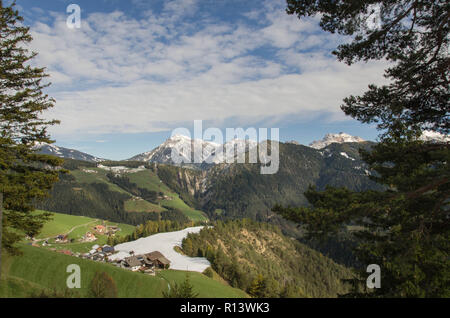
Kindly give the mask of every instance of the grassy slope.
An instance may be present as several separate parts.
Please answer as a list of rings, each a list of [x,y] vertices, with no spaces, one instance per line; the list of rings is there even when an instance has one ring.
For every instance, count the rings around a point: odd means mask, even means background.
[[[129,200],[125,202],[125,209],[129,212],[159,212],[167,210],[163,206],[173,207],[183,212],[186,216],[195,221],[199,221],[206,220],[207,218],[204,213],[189,206],[180,198],[178,194],[174,192],[163,183],[156,174],[149,170],[124,174],[129,178],[131,182],[135,183],[140,187],[153,191],[162,192],[172,199],[170,200],[161,200],[161,206],[145,201],[135,201]],[[107,171],[99,168],[89,168],[89,170],[93,170],[98,173],[90,173],[80,170],[74,170],[70,172],[76,179],[79,183],[103,183],[107,184],[110,190],[129,194],[129,193],[115,184],[111,183],[106,176]]]
[[[185,272],[168,270],[155,277],[118,268],[108,264],[85,260],[48,251],[44,249],[27,246],[22,246],[23,256],[6,257],[2,265],[2,280],[0,284],[0,297],[28,297],[30,292],[45,289],[52,289],[61,290],[65,289],[67,276],[66,269],[69,264],[78,264],[81,269],[81,289],[77,290],[80,297],[87,297],[89,284],[96,271],[105,271],[113,278],[117,286],[119,297],[147,297],[151,298],[162,297],[162,292],[167,290],[168,281],[180,283],[185,279]],[[233,298],[247,296],[241,291],[224,285],[199,273],[190,273],[192,282],[200,297],[222,297]]]
[[[198,297],[205,298],[217,297],[220,298],[238,297],[241,298],[248,297],[248,295],[242,291],[236,288],[233,288],[227,284],[218,280],[209,278],[202,274],[197,272],[189,272],[191,282],[194,287],[194,292],[198,293]],[[171,283],[176,282],[180,283],[184,281],[186,276],[186,272],[182,271],[174,270],[165,270],[158,275],[166,280],[166,281]]]
[[[70,172],[76,179],[79,183],[103,183],[107,184],[110,190],[122,193],[124,193],[128,194],[128,192],[124,190],[115,184],[110,182],[107,177],[106,174],[107,176],[108,171],[98,168],[89,168],[89,170],[92,170],[98,172],[96,173],[91,173],[85,172],[81,170],[74,170]]]
[[[129,177],[130,181],[139,185],[140,187],[145,188],[151,191],[163,192],[167,195],[171,194],[172,192],[159,178],[155,173],[149,170],[145,170],[147,171],[142,171],[134,173],[129,173],[125,176]]]
[[[125,201],[125,210],[128,212],[161,212],[166,210],[166,209],[156,204],[143,200],[135,200],[132,199]]]
[[[163,183],[156,174],[151,171],[147,170],[148,171],[141,171],[136,173],[132,173],[126,174],[130,181],[137,184],[141,187],[153,191],[162,192],[173,200],[162,200],[161,205],[175,208],[181,210],[184,214],[190,218],[195,221],[201,221],[207,219],[203,212],[195,209],[189,206],[180,198],[178,194],[174,192]]]
[[[69,239],[75,238],[76,242],[64,244],[51,244],[51,248],[71,250],[73,252],[88,252],[94,244],[103,245],[107,243],[107,237],[104,235],[95,235],[99,239],[95,241],[87,243],[77,242],[88,231],[93,231],[93,227],[103,223],[103,221],[96,219],[80,216],[75,216],[57,213],[53,213],[52,220],[45,224],[40,235],[36,238],[39,239],[53,237],[59,234],[65,234],[73,228],[77,227],[68,235]],[[115,235],[123,236],[131,234],[135,227],[131,225],[111,222],[107,221],[105,225],[113,225],[118,226],[121,230]],[[34,213],[39,213],[43,211],[37,211]]]
[[[75,216],[57,213],[52,213],[52,221],[46,222],[40,233],[36,238],[39,239],[53,237],[59,234],[65,234],[73,228],[77,226],[82,226],[82,225],[94,222],[96,219],[91,218],[82,216]],[[42,213],[44,211],[35,211],[36,214]]]

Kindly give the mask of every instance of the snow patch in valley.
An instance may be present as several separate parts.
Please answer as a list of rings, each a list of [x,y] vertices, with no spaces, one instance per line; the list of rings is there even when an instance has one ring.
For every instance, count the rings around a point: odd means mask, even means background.
[[[204,226],[199,226],[197,227],[191,227],[180,231],[156,234],[130,242],[120,244],[115,246],[115,250],[119,252],[109,257],[112,260],[122,260],[125,258],[130,256],[129,252],[134,251],[135,255],[140,255],[149,253],[155,251],[161,252],[165,257],[171,261],[170,269],[201,272],[210,266],[210,262],[206,258],[200,257],[190,257],[177,253],[174,249],[175,246],[181,247],[182,240],[190,233],[199,233]]]

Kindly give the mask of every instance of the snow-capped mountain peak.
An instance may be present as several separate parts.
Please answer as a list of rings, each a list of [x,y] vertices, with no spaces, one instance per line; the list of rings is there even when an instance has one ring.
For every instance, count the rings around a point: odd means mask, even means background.
[[[346,133],[340,132],[342,133],[335,134],[329,133],[325,135],[325,137],[321,140],[312,142],[309,146],[316,149],[320,149],[324,148],[333,143],[337,143],[358,142],[364,142],[365,140],[360,137],[356,136],[353,136]]]
[[[165,141],[168,142],[175,142],[186,141],[190,142],[192,139],[189,137],[184,135],[178,134],[171,136],[170,138]]]
[[[81,152],[77,150],[60,147],[53,144],[43,143],[34,143],[33,149],[39,153],[51,155],[56,156],[61,158],[72,159],[97,163],[100,162],[105,161],[105,159],[100,158]]]
[[[192,139],[183,135],[174,135],[153,150],[140,154],[129,159],[131,161],[155,162],[158,163],[173,164],[171,155],[173,149],[181,150],[182,149],[192,149],[191,156],[193,156],[193,162],[198,163],[203,162],[212,163],[216,163],[224,162],[226,157],[230,156],[229,152],[231,148],[237,152],[231,151],[231,156],[236,156],[257,145],[257,141],[248,140],[234,139],[229,141],[224,144],[220,144],[215,142],[198,139]],[[186,158],[188,162],[191,162],[190,158]],[[199,152],[194,150],[200,149],[202,150]]]

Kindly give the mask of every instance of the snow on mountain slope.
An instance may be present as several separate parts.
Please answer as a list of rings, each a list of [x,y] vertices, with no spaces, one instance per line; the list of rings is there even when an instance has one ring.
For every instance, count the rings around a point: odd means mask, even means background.
[[[344,157],[353,161],[355,161],[355,159],[347,155],[349,154],[346,154],[348,153],[342,152],[339,154]]]
[[[84,161],[93,162],[95,163],[105,161],[105,159],[100,158],[81,152],[77,150],[60,147],[53,144],[42,143],[38,143],[33,147],[38,153],[52,155],[62,158],[68,159],[72,159]]]
[[[216,164],[226,162],[233,162],[238,157],[244,154],[244,153],[257,146],[258,144],[256,141],[250,140],[233,139],[233,140],[227,142],[223,145],[219,145],[218,150],[216,147],[217,152],[212,152],[210,156],[207,159],[208,161]]]
[[[171,163],[171,155],[172,149],[177,146],[182,147],[187,146],[185,147],[190,147],[191,143],[191,139],[189,137],[181,135],[175,135],[170,138],[156,148],[148,152],[143,153],[135,156],[127,160],[134,161],[152,162],[165,163]]]
[[[167,164],[173,164],[172,155],[172,150],[176,149],[182,157],[186,159],[185,162],[200,163],[204,162],[217,164],[225,161],[225,159],[242,153],[257,145],[257,141],[233,139],[222,145],[214,142],[197,139],[192,139],[186,136],[180,135],[174,135],[156,148],[148,152],[140,154],[127,160],[134,161],[153,162]],[[188,149],[192,150],[189,155],[183,155],[183,149]],[[236,151],[227,152],[226,149],[233,149]],[[201,149],[201,151],[194,151],[197,149]]]
[[[325,135],[325,137],[321,140],[312,142],[309,146],[316,149],[321,149],[333,143],[338,143],[359,142],[364,142],[365,140],[361,138],[356,136],[352,136],[348,134],[342,132],[338,134],[332,134],[330,133]]]
[[[312,142],[309,146],[316,149],[320,149],[324,148],[333,143],[341,143],[360,142],[364,142],[365,140],[361,138],[356,136],[352,136],[348,134],[342,132],[338,134],[332,134],[330,133],[325,135],[325,137],[321,140]],[[446,142],[450,142],[450,135],[444,135],[440,133],[432,131],[427,130],[423,132],[423,133],[420,139],[424,141]]]

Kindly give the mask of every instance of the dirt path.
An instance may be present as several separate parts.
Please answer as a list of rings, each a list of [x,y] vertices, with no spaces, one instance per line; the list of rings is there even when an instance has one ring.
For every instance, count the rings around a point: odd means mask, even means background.
[[[66,233],[63,235],[67,235],[74,231],[76,229],[80,227],[85,226],[89,224],[98,222],[101,220],[97,219],[96,220],[83,224],[79,225],[74,227]]]

